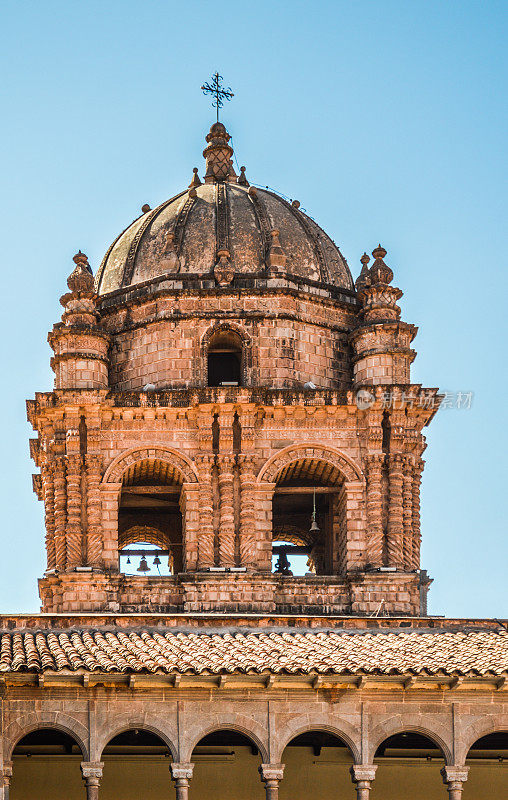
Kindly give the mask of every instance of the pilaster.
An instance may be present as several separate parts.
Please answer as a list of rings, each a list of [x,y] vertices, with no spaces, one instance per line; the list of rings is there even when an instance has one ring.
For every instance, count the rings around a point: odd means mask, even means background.
[[[55,567],[60,570],[65,570],[66,566],[66,555],[67,551],[66,540],[67,506],[66,460],[64,456],[56,456],[54,463],[54,503],[55,525],[54,540],[55,538]]]
[[[233,470],[235,461],[235,457],[231,455],[222,455],[219,459],[219,478],[218,476],[220,501],[219,509],[220,515],[219,540],[219,556],[220,566],[234,566],[236,562],[235,555],[235,528],[234,505]]]
[[[403,510],[402,506],[403,494],[403,458],[399,453],[388,456],[389,501],[388,508],[387,539],[387,550],[388,566],[396,567],[398,569],[404,569],[403,522]]]
[[[382,474],[385,461],[385,454],[373,454],[366,457],[365,462],[367,477],[366,497],[367,501],[368,536],[367,540],[368,556],[368,562],[373,567],[380,567],[383,563],[384,542],[383,519]]]
[[[87,480],[87,530],[86,543],[87,565],[94,567],[100,567],[102,558],[103,543],[101,525],[101,495],[100,491],[101,471],[101,459],[99,455],[92,454],[85,456],[85,465]]]
[[[197,568],[202,570],[214,565],[214,543],[213,506],[212,471],[212,467],[215,461],[215,456],[211,454],[200,454],[195,459],[199,477],[199,508],[200,522],[198,542]]]
[[[241,502],[240,511],[240,523],[239,546],[240,565],[249,568],[256,566],[256,542],[255,519],[254,489],[256,477],[254,463],[250,455],[238,456],[238,461],[240,472]]]

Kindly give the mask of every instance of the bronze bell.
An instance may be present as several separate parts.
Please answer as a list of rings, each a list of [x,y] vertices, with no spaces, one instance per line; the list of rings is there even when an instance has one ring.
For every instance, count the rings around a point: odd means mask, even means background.
[[[279,556],[275,566],[275,573],[285,575],[292,575],[292,572],[290,570],[290,564],[289,560],[287,556],[286,550],[280,549]]]
[[[313,509],[311,517],[311,525],[308,533],[318,533],[320,530],[317,524],[316,517],[316,492],[314,489],[313,498]]]
[[[140,564],[138,568],[137,569],[138,572],[146,572],[150,571],[150,569],[148,565],[144,553],[141,557]]]
[[[154,559],[153,565],[159,567],[161,563],[161,561],[158,556],[157,554]]]
[[[310,534],[311,533],[317,533],[321,530],[320,529],[316,521],[315,514],[313,514],[312,517],[311,525],[309,529]]]

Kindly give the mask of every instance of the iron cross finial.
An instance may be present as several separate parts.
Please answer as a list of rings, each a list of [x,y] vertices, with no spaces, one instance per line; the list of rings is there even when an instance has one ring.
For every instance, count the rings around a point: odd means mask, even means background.
[[[225,100],[229,101],[234,95],[230,87],[226,88],[222,86],[223,77],[217,72],[213,74],[211,83],[207,81],[201,88],[204,94],[211,94],[215,96],[211,104],[217,109],[217,123],[219,120],[219,110],[223,105]]]

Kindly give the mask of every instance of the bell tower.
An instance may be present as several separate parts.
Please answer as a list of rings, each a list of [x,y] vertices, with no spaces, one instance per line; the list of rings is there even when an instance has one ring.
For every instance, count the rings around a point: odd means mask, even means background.
[[[419,496],[425,441],[422,433],[440,404],[437,392],[411,383],[412,344],[418,329],[401,320],[400,290],[392,286],[393,274],[381,245],[361,259],[362,269],[355,287],[346,260],[326,233],[294,202],[250,185],[243,166],[239,178],[233,169],[230,136],[222,123],[214,123],[206,139],[204,181],[195,167],[189,187],[153,210],[148,207],[111,245],[94,279],[85,254],[78,252],[62,303],[65,312],[50,334],[55,388],[28,401],[28,417],[37,433],[30,450],[40,471],[33,484],[45,507],[47,568],[39,583],[43,612],[234,612],[330,615],[423,615],[429,580],[420,568]]]

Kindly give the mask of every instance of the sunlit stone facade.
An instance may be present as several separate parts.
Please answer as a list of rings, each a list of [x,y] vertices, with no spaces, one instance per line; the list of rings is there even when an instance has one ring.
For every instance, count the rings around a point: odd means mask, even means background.
[[[440,406],[437,390],[410,382],[416,328],[401,318],[400,297],[381,245],[363,257],[356,284],[339,249],[297,202],[249,184],[245,169],[234,171],[229,133],[217,122],[208,133],[203,181],[195,168],[189,188],[152,210],[149,206],[112,244],[94,278],[86,256],[79,251],[63,298],[64,315],[49,334],[56,386],[28,401],[28,417],[37,435],[29,444],[37,468],[33,486],[45,509],[47,566],[39,582],[42,615],[2,617],[0,667],[2,752],[0,798],[70,800],[86,795],[88,800],[238,799],[354,798],[380,800],[424,799],[448,796],[453,800],[508,796],[507,630],[495,620],[449,620],[427,616],[426,597],[430,582],[420,563],[420,489],[425,441],[422,431]]]

